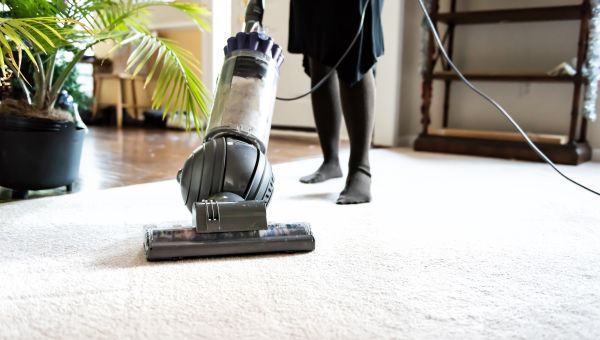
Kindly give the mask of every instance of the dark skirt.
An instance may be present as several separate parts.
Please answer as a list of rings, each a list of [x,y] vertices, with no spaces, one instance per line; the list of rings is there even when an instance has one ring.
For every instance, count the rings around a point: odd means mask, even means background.
[[[306,72],[310,77],[309,57],[326,66],[334,66],[345,52],[355,36],[360,24],[361,12],[367,0],[291,0],[289,30],[289,37],[288,52],[293,53],[300,53],[304,55],[303,64]],[[374,67],[378,57],[382,55],[384,51],[383,33],[381,23],[381,11],[383,4],[383,0],[371,0],[366,12],[363,29],[356,43],[338,68],[338,78],[343,82],[351,85],[361,80],[364,74]]]

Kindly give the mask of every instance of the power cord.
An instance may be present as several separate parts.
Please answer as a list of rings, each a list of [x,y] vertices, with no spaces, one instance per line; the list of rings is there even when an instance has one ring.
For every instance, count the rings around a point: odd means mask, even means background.
[[[539,149],[520,126],[503,107],[488,95],[471,83],[454,64],[444,48],[438,32],[437,31],[422,0],[419,0],[419,4],[434,38],[441,52],[448,64],[458,76],[468,87],[495,107],[514,127],[522,136],[532,150],[561,176],[568,181],[596,195],[600,196],[600,193],[572,179],[559,170],[555,164]]]
[[[362,10],[360,22],[358,30],[352,41],[342,56],[338,61],[324,77],[307,92],[297,96],[293,97],[276,97],[277,100],[284,101],[294,101],[302,98],[307,96],[311,94],[321,87],[333,74],[348,54],[359,38],[364,26],[364,21],[367,7],[371,0],[367,0]]]

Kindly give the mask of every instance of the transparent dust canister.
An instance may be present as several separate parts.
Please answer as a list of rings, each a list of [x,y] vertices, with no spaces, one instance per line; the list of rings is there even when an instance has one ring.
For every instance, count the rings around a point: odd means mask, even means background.
[[[229,135],[233,134],[257,144],[265,153],[268,143],[278,78],[278,68],[277,63],[270,55],[254,50],[236,50],[226,59],[219,78],[215,100],[207,130],[207,138],[214,138],[224,134]]]

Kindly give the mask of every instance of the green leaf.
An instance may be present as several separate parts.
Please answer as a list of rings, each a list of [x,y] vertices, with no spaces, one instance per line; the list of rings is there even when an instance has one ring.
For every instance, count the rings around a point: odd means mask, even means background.
[[[16,23],[12,23],[12,27],[17,31],[26,37],[31,41],[33,45],[37,46],[43,53],[46,53],[46,50],[42,44],[40,44],[38,40],[25,28],[20,24],[15,22]]]
[[[12,47],[9,43],[5,37],[4,29],[1,25],[0,28],[0,43],[4,46],[3,48],[9,56],[9,58],[13,66],[19,71],[19,67],[12,51]],[[4,55],[4,50],[3,53]]]

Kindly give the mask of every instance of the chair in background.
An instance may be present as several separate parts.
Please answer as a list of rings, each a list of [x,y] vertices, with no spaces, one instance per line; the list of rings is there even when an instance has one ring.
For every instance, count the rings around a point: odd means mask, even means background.
[[[104,106],[115,106],[116,112],[116,124],[117,128],[121,128],[123,124],[123,120],[124,108],[130,117],[139,120],[143,118],[143,110],[149,106],[138,102],[137,93],[137,88],[136,83],[143,82],[144,78],[140,76],[132,77],[130,74],[124,73],[115,74],[111,73],[94,73],[94,98],[92,110],[92,118],[95,118],[100,108]],[[114,94],[110,96],[103,92],[103,86],[105,82],[115,83]],[[130,98],[127,98],[127,86],[130,86]]]

